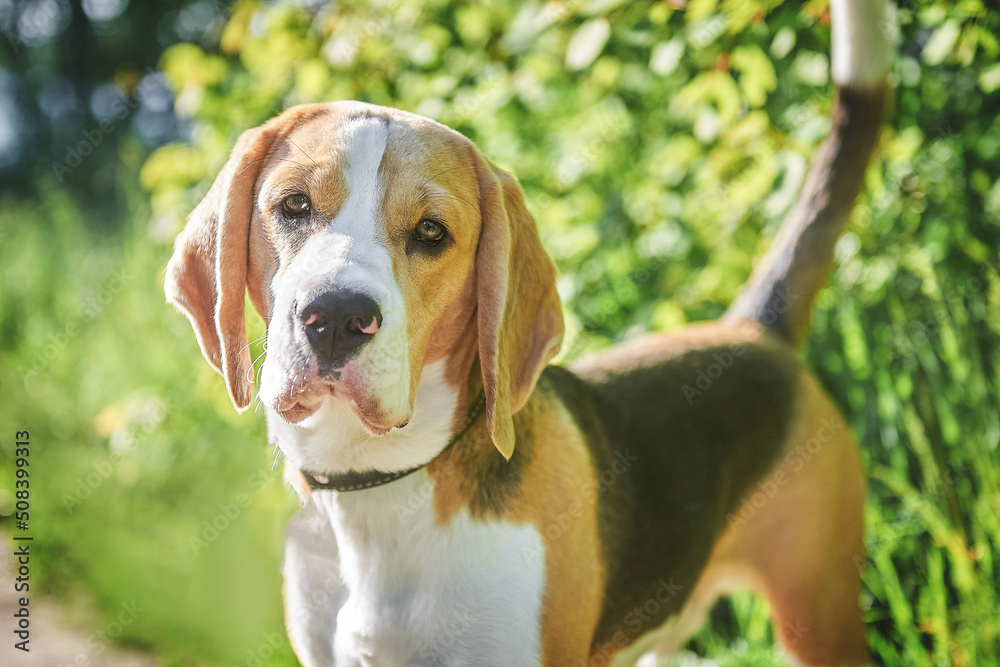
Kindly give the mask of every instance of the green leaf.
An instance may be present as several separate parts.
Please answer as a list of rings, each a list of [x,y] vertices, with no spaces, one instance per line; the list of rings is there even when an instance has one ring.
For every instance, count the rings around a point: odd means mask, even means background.
[[[610,23],[604,18],[598,18],[586,22],[579,27],[568,44],[565,61],[567,66],[573,70],[581,70],[587,68],[599,56],[610,36],[611,32]]]
[[[922,51],[922,58],[927,65],[936,65],[944,61],[952,51],[961,33],[961,25],[959,21],[952,19],[935,29]]]
[[[750,106],[755,107],[763,106],[767,99],[767,95],[777,87],[777,80],[773,64],[763,51],[758,46],[743,46],[735,48],[731,55],[731,66],[741,73],[739,80],[739,85]]]

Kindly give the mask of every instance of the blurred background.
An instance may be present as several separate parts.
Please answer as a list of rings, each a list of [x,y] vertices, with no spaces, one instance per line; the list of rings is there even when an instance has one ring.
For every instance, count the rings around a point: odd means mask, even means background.
[[[238,133],[300,102],[355,98],[421,113],[460,130],[521,180],[547,249],[558,263],[568,325],[564,361],[644,331],[667,330],[720,315],[769,243],[796,196],[812,152],[830,126],[829,21],[827,0],[488,1],[260,2],[85,0],[0,0],[0,425],[0,528],[12,533],[14,430],[31,429],[33,585],[88,642],[74,654],[78,664],[101,665],[115,646],[126,646],[163,665],[297,665],[282,630],[279,569],[284,523],[297,506],[282,483],[260,414],[235,415],[221,380],[203,360],[187,321],[164,303],[161,281],[173,238],[219,169]],[[863,604],[878,665],[995,665],[1000,651],[1000,416],[1000,119],[1000,14],[996,0],[903,0],[898,11],[901,34],[890,117],[827,290],[820,295],[805,356],[859,436],[870,481]],[[745,594],[719,606],[688,648],[692,655],[723,665],[781,665],[763,603]]]

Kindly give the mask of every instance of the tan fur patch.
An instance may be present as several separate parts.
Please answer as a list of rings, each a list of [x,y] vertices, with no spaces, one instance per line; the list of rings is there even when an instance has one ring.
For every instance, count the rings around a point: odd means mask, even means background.
[[[521,465],[519,457],[528,459],[506,506],[498,512],[483,508],[472,516],[482,520],[532,524],[543,538],[545,552],[523,554],[526,567],[544,560],[546,577],[542,623],[542,639],[545,664],[583,664],[587,657],[590,639],[599,616],[605,576],[597,530],[597,504],[580,497],[583,487],[597,488],[598,481],[587,448],[580,435],[567,426],[572,420],[554,397],[536,391],[514,418],[516,431],[522,435],[531,434],[530,442],[520,442],[510,462],[504,462],[494,447],[482,417],[466,436],[427,467],[434,486],[434,502],[439,521],[445,523],[463,508],[477,508],[476,498],[488,493],[483,487],[495,482],[486,471],[500,467]]]

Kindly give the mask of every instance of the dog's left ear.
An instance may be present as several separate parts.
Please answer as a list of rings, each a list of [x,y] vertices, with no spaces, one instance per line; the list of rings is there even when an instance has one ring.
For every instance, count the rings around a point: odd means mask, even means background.
[[[239,138],[226,164],[205,197],[191,215],[185,228],[176,240],[174,252],[167,266],[164,288],[168,301],[180,309],[190,320],[205,358],[225,379],[231,401],[239,412],[250,405],[253,386],[253,371],[247,337],[244,310],[251,215],[254,209],[254,187],[266,156],[282,127],[280,123],[272,121],[264,126],[246,131]]]
[[[496,447],[507,460],[512,456],[515,444],[513,416],[526,402],[547,362],[558,352],[563,336],[563,315],[557,290],[554,264],[541,245],[535,221],[527,210],[521,188],[513,176],[497,168],[484,158],[480,158],[479,177],[479,199],[482,221],[476,264],[478,311],[479,354],[484,384],[488,430]]]

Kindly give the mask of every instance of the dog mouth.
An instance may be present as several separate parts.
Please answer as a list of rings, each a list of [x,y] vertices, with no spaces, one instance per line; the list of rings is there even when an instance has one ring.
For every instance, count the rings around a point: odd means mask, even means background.
[[[318,410],[326,396],[332,396],[336,395],[336,388],[330,383],[316,383],[307,387],[295,388],[293,384],[281,396],[274,407],[277,413],[284,419],[292,424],[299,423],[313,414]]]
[[[359,410],[354,409],[354,413],[365,429],[375,437],[381,437],[387,435],[395,426],[382,426],[375,424],[364,417]]]
[[[287,421],[294,424],[300,422],[315,413],[316,408],[307,406],[297,401],[290,406],[282,408],[278,410],[279,414]]]
[[[287,389],[277,401],[276,412],[287,422],[297,424],[315,414],[326,400],[344,400],[349,402],[351,410],[365,430],[375,437],[385,436],[395,428],[405,427],[407,422],[387,424],[381,423],[371,413],[376,411],[363,409],[351,389],[339,383],[339,371],[336,378],[317,377],[308,383],[295,386],[291,383]]]

